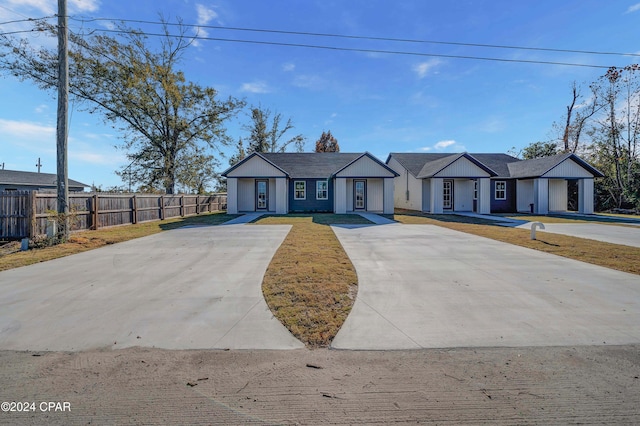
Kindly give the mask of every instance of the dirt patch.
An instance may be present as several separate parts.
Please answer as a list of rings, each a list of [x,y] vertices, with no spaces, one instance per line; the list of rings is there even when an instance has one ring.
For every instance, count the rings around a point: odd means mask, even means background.
[[[138,348],[116,351],[98,351],[71,353],[0,352],[0,387],[3,401],[70,402],[71,412],[0,412],[0,424],[316,424],[456,423],[477,424],[635,424],[640,415],[640,346],[598,347],[492,348],[379,352],[319,350],[273,351],[172,351]]]

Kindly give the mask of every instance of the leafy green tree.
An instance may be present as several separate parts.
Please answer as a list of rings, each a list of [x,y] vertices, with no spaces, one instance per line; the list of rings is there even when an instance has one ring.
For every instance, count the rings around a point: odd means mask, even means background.
[[[188,82],[183,72],[177,69],[193,39],[186,35],[187,28],[179,25],[177,35],[170,34],[166,23],[157,48],[151,48],[146,34],[121,24],[117,26],[119,37],[96,34],[86,37],[71,32],[69,39],[69,93],[88,112],[101,114],[105,121],[122,132],[123,141],[120,146],[133,163],[127,170],[120,170],[119,174],[133,177],[149,189],[163,188],[169,195],[175,191],[180,162],[185,161],[206,164],[199,159],[190,157],[189,153],[201,155],[204,149],[219,151],[219,146],[230,143],[223,124],[244,106],[243,102],[231,97],[225,100],[219,100],[215,89]],[[30,81],[47,90],[55,90],[57,83],[57,53],[53,50],[34,46],[24,39],[1,36],[0,45],[5,50],[0,57],[0,68],[21,79]],[[55,37],[56,28],[38,20],[34,29]]]
[[[552,156],[558,154],[559,152],[558,148],[556,143],[550,142],[534,142],[525,147],[522,152],[522,158],[526,160],[529,159]]]
[[[304,148],[305,138],[300,134],[294,136],[288,139],[283,140],[286,133],[294,128],[292,121],[289,117],[285,123],[282,116],[279,112],[274,114],[268,109],[264,109],[261,107],[252,107],[250,113],[251,123],[243,127],[249,131],[247,154],[255,152],[285,152],[289,146],[294,145],[296,152],[302,152]]]
[[[243,160],[246,156],[246,151],[245,151],[243,142],[242,138],[239,138],[237,145],[236,144],[237,151],[229,160],[229,165],[232,166]]]
[[[326,132],[323,132],[320,138],[316,141],[315,148],[315,152],[319,153],[320,152],[339,152],[340,148],[337,139],[332,135],[330,130]]]

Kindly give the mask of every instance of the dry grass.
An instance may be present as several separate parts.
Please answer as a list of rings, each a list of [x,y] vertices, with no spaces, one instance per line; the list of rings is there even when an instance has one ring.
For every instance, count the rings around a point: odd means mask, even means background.
[[[0,271],[6,270],[50,260],[137,238],[188,225],[200,224],[217,225],[238,216],[221,213],[213,213],[185,218],[178,218],[110,228],[102,229],[95,231],[84,231],[73,234],[67,243],[39,249],[32,249],[23,252],[19,251],[20,245],[15,243],[10,244],[6,250],[0,250]]]
[[[530,240],[530,230],[500,226],[495,222],[487,220],[450,215],[432,215],[398,210],[394,216],[395,220],[407,224],[428,224],[435,225],[458,231],[464,232],[499,241],[533,249],[589,263],[634,274],[640,275],[640,248],[619,245],[603,242],[558,234],[548,233],[538,230],[537,240]]]
[[[286,238],[275,254],[264,276],[262,288],[265,299],[273,314],[300,340],[310,347],[325,347],[329,345],[346,319],[352,307],[357,291],[357,277],[355,269],[329,224],[371,224],[365,219],[356,215],[313,214],[315,215],[294,215],[265,217],[256,221],[258,225],[279,224],[289,224],[294,225]]]

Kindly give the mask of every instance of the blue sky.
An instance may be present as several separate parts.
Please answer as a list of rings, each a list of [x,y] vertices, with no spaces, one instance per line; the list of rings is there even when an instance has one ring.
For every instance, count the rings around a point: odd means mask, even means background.
[[[552,122],[560,120],[570,99],[571,82],[588,83],[603,75],[606,69],[364,52],[342,51],[200,40],[188,52],[182,67],[188,80],[216,88],[223,98],[231,95],[291,117],[298,132],[307,137],[306,151],[311,151],[323,130],[331,130],[344,152],[368,151],[384,160],[389,152],[503,152],[553,137]],[[68,0],[70,16],[158,21],[159,13],[172,20],[180,18],[187,24],[479,44],[628,53],[639,54],[640,4],[638,0],[606,2],[599,0],[487,0],[483,1],[381,0],[153,0]],[[0,78],[0,161],[6,169],[36,171],[36,161],[40,156],[44,172],[55,173],[56,144],[55,139],[56,101],[53,95],[7,76]],[[417,43],[329,38],[200,28],[200,35],[209,37],[463,56],[574,63],[607,66],[623,66],[640,61],[639,57]],[[123,184],[113,171],[128,163],[123,152],[114,148],[119,142],[118,132],[72,105],[69,145],[69,178],[104,187]],[[0,22],[55,15],[55,0],[0,0]],[[244,135],[241,125],[249,119],[243,113],[226,127],[234,139]],[[105,24],[69,22],[73,31]],[[20,30],[21,24],[2,24],[1,32]],[[140,24],[139,28],[151,33],[159,28]],[[221,158],[221,170],[227,167],[227,158]],[[232,147],[222,149],[230,156],[234,152]],[[39,38],[38,43],[53,43]]]

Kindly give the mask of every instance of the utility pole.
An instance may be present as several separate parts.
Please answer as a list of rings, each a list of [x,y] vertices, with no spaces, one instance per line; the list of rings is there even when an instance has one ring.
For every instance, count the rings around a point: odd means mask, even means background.
[[[68,132],[68,81],[67,10],[67,0],[58,0],[58,98],[57,121],[57,210],[58,214],[63,220],[59,222],[58,237],[64,241],[68,239],[69,235],[68,200],[68,171],[67,154]]]
[[[38,172],[39,174],[41,170],[41,168],[42,166],[40,157],[39,156],[38,161],[36,165]]]

